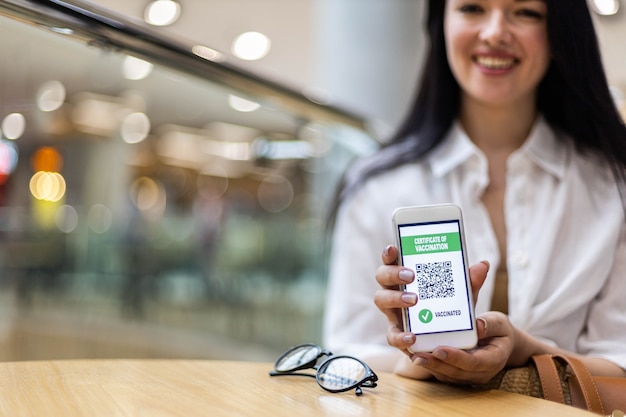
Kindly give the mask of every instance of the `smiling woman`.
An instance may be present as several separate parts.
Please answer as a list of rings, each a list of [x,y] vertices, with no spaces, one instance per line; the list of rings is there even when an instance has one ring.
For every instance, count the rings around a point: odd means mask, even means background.
[[[626,317],[622,297],[626,290],[623,272],[626,268],[626,130],[607,83],[593,21],[586,0],[446,0],[429,0],[427,26],[430,43],[418,94],[403,124],[384,149],[357,162],[347,174],[339,201],[330,269],[329,298],[325,324],[326,346],[335,352],[358,355],[377,367],[418,379],[434,378],[454,384],[479,384],[487,382],[505,368],[521,366],[537,353],[578,356],[595,375],[626,377],[625,333]],[[422,281],[420,269],[398,264],[399,248],[391,244],[392,231],[387,220],[398,207],[454,203],[463,209],[472,289],[476,298],[476,320],[472,326],[478,333],[478,346],[470,350],[452,348],[446,340],[447,333],[430,329],[436,345],[428,352],[410,353],[419,332],[405,332],[400,311],[412,307],[426,310],[429,301],[419,295],[440,277],[434,273]],[[600,243],[591,248],[582,242],[591,235]],[[417,285],[418,291],[398,291],[410,284]],[[424,313],[421,322],[433,320],[431,313]],[[377,282],[362,279],[374,275]]]

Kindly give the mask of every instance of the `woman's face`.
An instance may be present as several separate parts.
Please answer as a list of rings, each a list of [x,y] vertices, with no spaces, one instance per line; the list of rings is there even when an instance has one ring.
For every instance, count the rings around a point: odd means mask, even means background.
[[[550,61],[550,53],[547,36],[547,6],[544,0],[446,0],[444,27],[448,61],[453,74],[461,87],[464,98],[478,101],[483,104],[500,106],[509,104],[534,103],[536,88],[546,72]]]

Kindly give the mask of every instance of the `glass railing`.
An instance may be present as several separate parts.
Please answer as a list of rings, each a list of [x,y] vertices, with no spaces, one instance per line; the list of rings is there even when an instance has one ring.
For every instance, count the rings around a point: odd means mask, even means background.
[[[338,180],[352,159],[378,147],[363,120],[341,109],[320,105],[301,94],[219,61],[210,49],[198,49],[80,1],[0,1],[0,99],[2,126],[0,153],[0,360],[91,357],[182,357],[269,360],[289,345],[320,341],[326,286],[328,239],[327,216]]]

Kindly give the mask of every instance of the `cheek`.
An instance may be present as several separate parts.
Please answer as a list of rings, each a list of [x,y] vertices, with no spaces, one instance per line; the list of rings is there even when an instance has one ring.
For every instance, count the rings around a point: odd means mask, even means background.
[[[548,42],[547,37],[543,36],[538,36],[531,40],[530,47],[529,51],[534,51],[533,55],[536,61],[536,65],[537,71],[542,72],[542,76],[546,72],[551,60],[551,54],[550,50],[548,46]]]
[[[470,50],[470,37],[463,33],[462,31],[456,30],[452,27],[446,27],[445,37],[446,43],[446,52],[450,68],[455,75],[458,76],[460,71],[466,66],[469,59],[466,52]]]

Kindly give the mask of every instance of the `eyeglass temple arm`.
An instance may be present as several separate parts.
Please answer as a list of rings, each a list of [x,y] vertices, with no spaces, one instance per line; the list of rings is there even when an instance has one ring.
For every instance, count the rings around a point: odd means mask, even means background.
[[[270,371],[269,374],[271,376],[305,376],[315,378],[315,374],[304,373],[298,372],[284,372]]]

